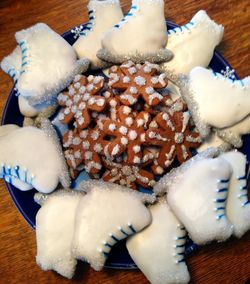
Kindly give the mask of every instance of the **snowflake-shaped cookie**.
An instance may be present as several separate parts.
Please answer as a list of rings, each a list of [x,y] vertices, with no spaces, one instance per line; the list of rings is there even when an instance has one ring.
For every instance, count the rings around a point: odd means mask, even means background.
[[[162,174],[162,168],[166,168],[170,166],[176,157],[180,164],[192,157],[192,152],[191,154],[190,148],[196,148],[201,144],[201,139],[198,133],[191,130],[191,126],[190,121],[191,117],[189,112],[176,112],[172,115],[166,112],[162,112],[157,115],[154,119],[159,128],[149,128],[146,133],[146,142],[156,146],[160,147],[160,151],[158,157],[155,161],[154,167],[152,167],[153,171],[157,174]]]
[[[104,181],[115,183],[135,189],[137,188],[136,184],[137,184],[145,188],[149,188],[154,186],[156,182],[152,173],[140,167],[134,165],[130,165],[126,163],[116,163],[105,158],[103,158],[103,162],[105,166],[108,170],[104,173],[103,177],[102,177]]]
[[[103,96],[96,95],[99,90],[101,90],[104,84],[104,78],[100,76],[93,76],[91,75],[87,77],[82,75],[77,75],[74,80],[73,84],[70,85],[67,92],[59,94],[58,98],[58,102],[60,106],[64,107],[64,108],[59,115],[59,120],[65,124],[69,124],[73,120],[75,120],[75,127],[79,129],[84,129],[90,124],[91,120],[90,112],[94,111],[97,112],[102,112],[106,105],[106,100]]]
[[[86,171],[91,174],[96,174],[101,170],[102,166],[100,154],[103,150],[105,143],[103,140],[104,133],[100,130],[98,126],[93,129],[83,130],[79,132],[75,130],[70,130],[64,134],[63,141],[63,146],[67,149],[65,152],[65,156],[68,164],[71,169],[76,169],[83,164]]]
[[[146,112],[142,111],[137,114],[129,107],[127,106],[121,106],[118,110],[119,121],[109,119],[104,121],[103,130],[106,136],[110,136],[114,140],[109,141],[104,149],[104,153],[107,157],[111,159],[119,156],[127,150],[127,162],[130,164],[140,164],[142,161],[142,151],[141,146],[145,141],[145,136],[146,130],[150,122],[150,115]]]
[[[148,105],[153,106],[158,105],[163,98],[163,96],[155,90],[164,88],[167,84],[167,80],[165,74],[159,74],[159,66],[157,65],[146,62],[145,64],[135,64],[131,61],[129,61],[114,69],[114,68],[110,70],[110,75],[109,86],[116,89],[123,91],[123,92],[119,97],[123,104],[129,106],[134,105],[138,100],[141,96]]]

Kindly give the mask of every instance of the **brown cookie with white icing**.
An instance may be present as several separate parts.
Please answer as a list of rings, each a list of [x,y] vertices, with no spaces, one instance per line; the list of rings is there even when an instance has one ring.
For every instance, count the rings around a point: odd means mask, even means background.
[[[96,94],[103,88],[104,82],[104,78],[101,76],[95,76],[91,75],[87,77],[83,75],[77,75],[75,78],[73,83],[68,87],[68,91],[59,94],[57,100],[58,98],[58,104],[63,107],[59,115],[60,122],[64,124],[68,124],[72,121],[74,121],[74,126],[78,129],[84,129],[88,127],[91,121],[91,117],[90,113],[94,111],[95,112],[101,112],[105,109],[106,105],[106,99],[102,96]]]
[[[68,164],[71,169],[76,170],[82,164],[87,173],[93,174],[97,174],[102,169],[101,154],[103,150],[105,145],[105,141],[103,140],[104,132],[100,130],[98,126],[93,129],[89,129],[80,131],[74,130],[70,130],[64,134],[63,141],[63,145],[66,149],[65,154],[66,160]]]
[[[114,89],[119,90],[123,92],[119,95],[120,100],[124,105],[131,106],[137,102],[140,97],[150,106],[155,106],[159,104],[164,97],[156,90],[161,89],[167,86],[167,81],[165,73],[160,74],[160,70],[158,65],[147,62],[144,64],[136,64],[131,61],[129,61],[118,67],[116,66],[115,70],[110,68],[109,77],[109,86]]]
[[[192,152],[191,154],[190,148],[194,149],[198,147],[201,143],[201,139],[198,132],[192,129],[190,122],[190,116],[189,112],[176,112],[172,115],[166,112],[162,112],[157,115],[154,119],[159,128],[149,128],[146,133],[146,141],[148,144],[158,146],[160,149],[159,154],[156,160],[152,169],[156,174],[162,174],[164,169],[168,168],[173,162],[176,158],[180,164],[192,157]]]
[[[104,121],[103,128],[106,137],[109,136],[111,140],[105,145],[104,153],[107,158],[111,159],[119,156],[126,151],[127,156],[127,160],[128,164],[135,164],[139,165],[142,161],[142,146],[145,141],[145,134],[151,119],[150,115],[146,112],[141,112],[137,113],[133,111],[130,107],[126,106],[121,106],[118,110],[119,121],[108,119]]]
[[[137,185],[139,185],[145,188],[152,188],[155,184],[156,182],[153,174],[147,170],[140,166],[140,167],[134,165],[130,165],[127,163],[116,163],[105,158],[104,157],[103,162],[105,166],[108,170],[104,173],[103,177],[102,177],[104,181],[115,183],[132,188],[133,189],[137,189]]]

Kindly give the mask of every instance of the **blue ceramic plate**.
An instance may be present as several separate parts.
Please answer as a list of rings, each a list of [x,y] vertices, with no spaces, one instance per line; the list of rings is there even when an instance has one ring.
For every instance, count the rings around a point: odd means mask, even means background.
[[[35,230],[35,217],[39,207],[34,201],[33,198],[36,191],[34,190],[29,191],[25,192],[20,191],[10,184],[6,183],[7,188],[16,206],[30,226]],[[136,266],[128,254],[124,241],[118,243],[113,249],[106,263],[106,267],[112,268],[123,269],[131,269],[136,268]],[[13,88],[10,94],[5,107],[3,115],[2,124],[16,124],[21,126],[23,121],[23,117],[19,111],[17,98],[15,89]],[[209,66],[216,72],[226,71],[228,68],[229,72],[232,69],[228,62],[216,51],[211,61]],[[248,162],[250,159],[250,135],[247,135],[244,139],[244,144],[241,150],[244,153],[248,155]],[[65,33],[64,32],[63,37],[72,45],[76,40],[76,33],[69,31]],[[186,245],[186,254],[188,254],[195,250],[196,250],[197,246],[190,241]],[[169,30],[174,28],[178,26],[170,22],[167,22],[168,30]],[[236,78],[238,78],[235,73]]]

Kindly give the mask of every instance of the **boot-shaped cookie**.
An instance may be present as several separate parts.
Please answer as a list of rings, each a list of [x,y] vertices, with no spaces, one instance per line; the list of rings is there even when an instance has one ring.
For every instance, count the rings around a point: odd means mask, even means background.
[[[73,254],[78,259],[84,260],[90,263],[91,267],[98,271],[101,270],[105,262],[109,255],[111,248],[119,241],[141,230],[151,223],[151,214],[145,206],[143,201],[144,195],[133,190],[116,185],[103,182],[98,184],[94,181],[89,181],[86,185],[86,191],[88,187],[88,192],[80,202],[78,206],[75,224],[75,230],[72,245]],[[93,182],[93,186],[91,190],[89,189]],[[83,182],[83,190],[85,186]]]
[[[187,77],[185,83],[182,83],[181,91],[184,98],[188,105],[188,107],[192,114],[195,123],[202,137],[204,138],[209,135],[211,126],[219,129],[232,126],[246,118],[250,113],[250,75],[242,80],[232,80],[210,70],[200,67],[194,67]]]
[[[176,28],[168,31],[168,37],[167,48],[171,50],[174,54],[174,58],[170,62],[163,64],[162,69],[166,71],[171,71],[177,73],[181,73],[188,74],[195,66],[207,67],[213,56],[214,51],[215,47],[219,44],[223,36],[224,30],[223,26],[218,24],[212,20],[210,18],[205,11],[201,10],[195,14],[191,21],[185,25]]]
[[[42,206],[39,210],[36,216],[36,233],[37,251],[36,262],[44,271],[53,270],[65,277],[69,278],[73,277],[77,261],[74,257],[71,251],[71,247],[74,231],[74,225],[77,205],[84,194],[82,192],[67,190],[59,190],[54,193],[46,196],[39,193],[35,195],[35,199],[38,203],[42,201]]]
[[[102,49],[98,51],[97,56],[101,59],[111,63],[118,64],[130,59],[131,60],[137,63],[141,63],[147,61],[155,63],[169,61],[174,54],[165,48],[167,41],[167,32],[164,11],[164,0],[133,0],[131,9],[127,15],[117,24],[105,34],[102,43]]]
[[[33,127],[25,127],[21,128],[13,126],[14,125],[0,127],[0,178],[4,178],[5,180],[21,190],[25,191],[34,188],[43,193],[49,193],[55,190],[59,182],[66,188],[70,185],[69,173],[63,155],[60,144],[55,131],[48,120],[44,120],[40,129]]]
[[[232,166],[222,158],[207,158],[206,156],[213,156],[212,149],[192,158],[188,161],[164,176],[154,188],[154,192],[159,192],[163,186],[167,192],[167,201],[172,211],[185,227],[193,241],[200,245],[205,244],[214,240],[223,241],[230,237],[232,233],[232,225],[228,220],[225,213],[225,208],[228,192],[224,189],[228,186],[232,171]]]
[[[91,0],[88,5],[89,21],[82,31],[80,36],[73,46],[75,49],[79,58],[88,58],[91,62],[91,67],[94,69],[103,67],[107,64],[102,61],[96,57],[96,53],[101,47],[101,40],[105,32],[112,27],[123,18],[123,13],[121,9],[119,0],[107,0],[101,1],[95,0]]]
[[[232,151],[227,153],[222,154],[220,157],[224,159],[232,165],[233,171],[232,177],[231,177],[228,189],[229,189],[228,198],[226,206],[226,213],[228,218],[233,225],[234,230],[233,233],[236,237],[240,238],[246,232],[250,229],[250,203],[248,199],[247,185],[246,170],[246,156],[238,151]]]
[[[128,239],[126,244],[130,255],[138,267],[152,284],[181,283],[189,283],[190,278],[185,261],[184,252],[185,254],[186,231],[177,218],[173,214],[166,201],[163,199],[156,204],[149,207],[152,217],[152,223],[146,228],[140,232],[132,236]]]
[[[16,39],[18,46],[11,55],[3,59],[1,66],[3,70],[11,75],[17,81],[16,86],[18,93],[27,99],[32,106],[44,103],[48,104],[55,100],[57,94],[65,88],[73,79],[75,75],[86,71],[90,62],[86,59],[82,59],[78,60],[74,49],[64,39],[45,24],[39,23],[29,28],[16,33]]]

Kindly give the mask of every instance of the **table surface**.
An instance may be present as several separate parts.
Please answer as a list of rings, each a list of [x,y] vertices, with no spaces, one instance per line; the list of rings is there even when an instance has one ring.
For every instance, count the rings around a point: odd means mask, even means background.
[[[29,226],[15,207],[2,180],[0,182],[0,283],[70,283],[70,281],[65,279],[53,272],[43,272],[36,264],[35,256],[36,252],[35,232]],[[168,0],[165,9],[166,18],[178,24],[183,24],[189,21],[198,10],[203,9],[217,22],[223,24],[225,28],[224,40],[218,48],[235,69],[241,78],[249,74],[250,50],[250,8],[248,0],[203,0],[199,1],[193,0],[178,1]],[[87,21],[86,5],[88,1],[80,0],[53,0],[47,1],[25,0],[0,0],[0,60],[14,49],[16,43],[14,37],[15,32],[39,22],[45,22],[60,34],[74,26]],[[245,283],[250,281],[250,232],[240,240],[232,239],[222,244],[212,244],[204,247],[186,260],[192,277],[192,283]],[[149,283],[139,270],[117,270],[105,269],[100,272],[95,272],[87,265],[79,262],[76,275],[71,283]],[[6,101],[13,84],[11,79],[0,70],[0,119]],[[128,12],[132,1],[120,0],[124,12]]]

